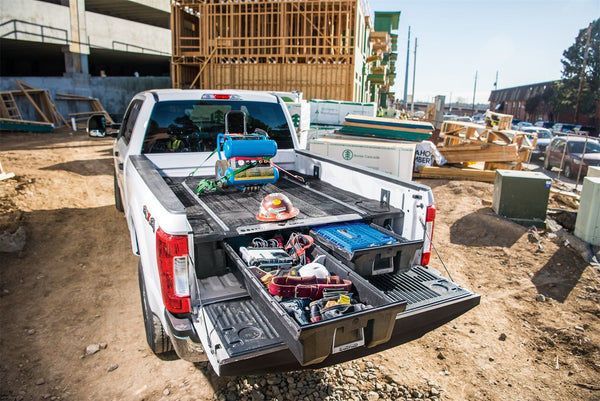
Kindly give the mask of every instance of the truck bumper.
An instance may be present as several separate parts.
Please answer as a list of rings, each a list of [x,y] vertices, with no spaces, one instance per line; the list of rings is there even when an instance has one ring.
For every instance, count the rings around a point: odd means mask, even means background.
[[[165,318],[168,328],[167,328],[173,346],[175,351],[180,358],[187,361],[195,363],[209,361],[199,339],[189,318],[179,318],[171,314],[169,311],[165,310]]]

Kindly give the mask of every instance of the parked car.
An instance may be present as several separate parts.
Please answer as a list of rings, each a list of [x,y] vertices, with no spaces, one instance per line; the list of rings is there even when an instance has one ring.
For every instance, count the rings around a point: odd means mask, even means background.
[[[533,124],[525,121],[520,121],[520,122],[516,124],[516,130],[523,131],[523,128],[528,127],[533,127]]]
[[[538,120],[534,125],[534,126],[549,129],[551,129],[554,124],[550,122],[541,120]]]
[[[458,117],[457,117],[456,121],[465,122],[473,122],[472,118],[468,116],[460,116]]]
[[[587,175],[588,166],[600,166],[600,144],[597,140],[586,137],[570,136],[556,136],[546,148],[544,166],[545,170],[551,170],[552,167],[558,167],[562,169],[565,177],[570,178],[575,177],[578,172],[581,165],[581,176]]]
[[[517,126],[521,121],[520,119],[514,118],[513,117],[511,124],[511,129],[516,130],[517,130]]]
[[[473,115],[472,120],[476,123],[483,124],[484,122],[485,116],[482,114],[475,114],[477,115]]]
[[[557,123],[552,126],[552,131],[554,135],[558,135],[565,134],[571,131],[575,128],[574,124]]]
[[[530,140],[533,140],[533,134],[537,135],[537,140],[535,148],[532,152],[539,157],[544,154],[545,151],[552,138],[552,135],[549,129],[538,127],[526,127],[521,130],[528,134],[532,134]]]
[[[575,127],[574,132],[580,135],[590,136],[594,137],[598,137],[598,132],[595,127],[591,126],[580,126],[582,125]]]

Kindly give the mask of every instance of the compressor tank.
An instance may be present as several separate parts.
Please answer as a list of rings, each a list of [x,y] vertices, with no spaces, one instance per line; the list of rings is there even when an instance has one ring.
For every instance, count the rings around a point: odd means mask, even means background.
[[[273,140],[264,138],[256,139],[233,139],[230,137],[225,136],[225,140],[223,144],[223,152],[226,159],[238,157],[250,158],[255,157],[272,157],[276,155],[277,151],[277,143]]]

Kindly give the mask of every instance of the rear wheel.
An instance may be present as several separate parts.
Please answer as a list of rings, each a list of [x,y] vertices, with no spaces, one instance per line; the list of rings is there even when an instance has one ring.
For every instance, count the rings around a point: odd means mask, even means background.
[[[566,163],[564,167],[564,176],[567,178],[572,178],[572,169],[570,163]]]
[[[116,171],[114,174],[114,192],[115,206],[118,211],[123,212],[124,212],[124,208],[117,180]]]
[[[163,327],[158,317],[152,313],[149,306],[147,292],[145,286],[141,264],[140,261],[138,268],[139,283],[144,324],[147,342],[152,351],[159,356],[168,352],[173,351],[173,347],[168,336]]]

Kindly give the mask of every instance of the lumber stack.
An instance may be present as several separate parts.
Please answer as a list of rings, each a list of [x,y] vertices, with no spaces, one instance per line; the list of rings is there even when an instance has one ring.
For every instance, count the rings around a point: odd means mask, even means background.
[[[529,134],[504,127],[510,127],[512,116],[494,114],[494,118],[486,117],[486,126],[467,122],[447,121],[442,124],[438,149],[450,164],[469,164],[475,162],[484,162],[484,169],[488,170],[503,169],[511,169],[518,170],[522,169],[522,163],[529,160],[530,153],[534,148],[538,138],[531,138]]]

